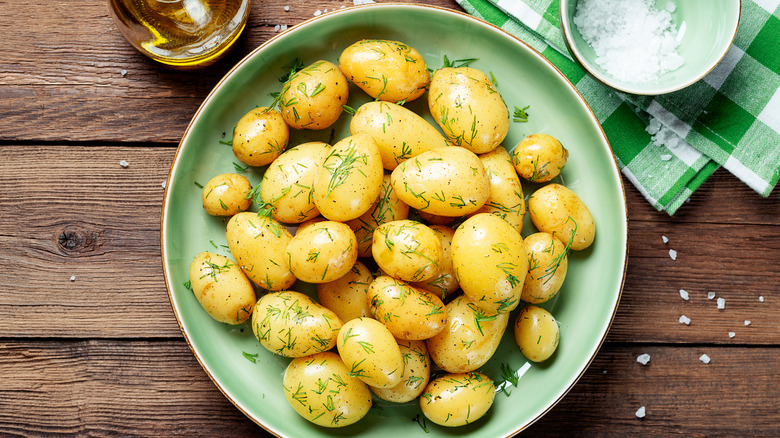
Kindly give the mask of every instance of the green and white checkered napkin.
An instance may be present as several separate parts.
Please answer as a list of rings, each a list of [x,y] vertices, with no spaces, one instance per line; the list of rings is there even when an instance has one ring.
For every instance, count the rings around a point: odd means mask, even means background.
[[[614,91],[586,74],[583,68],[570,55],[560,30],[558,0],[455,0],[469,13],[501,28],[526,42],[556,65],[577,88],[592,108],[607,135],[622,172],[656,208],[672,215],[719,166],[724,167],[762,196],[768,196],[777,183],[780,172],[780,0],[743,0],[740,26],[733,45],[718,66],[703,79],[683,90],[659,96],[637,96]]]

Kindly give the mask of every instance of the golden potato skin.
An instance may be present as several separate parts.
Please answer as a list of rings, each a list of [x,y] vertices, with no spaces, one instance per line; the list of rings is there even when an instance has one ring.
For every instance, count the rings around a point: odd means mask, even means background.
[[[271,214],[275,220],[285,223],[300,223],[316,217],[320,214],[313,201],[313,185],[317,170],[322,162],[330,146],[322,142],[310,142],[299,145],[284,152],[267,168],[263,176],[260,191],[260,196],[263,201],[273,207]]]
[[[517,307],[521,296],[523,284],[528,271],[528,261],[521,235],[503,219],[489,213],[480,213],[469,218],[455,231],[452,242],[452,254],[453,266],[460,286],[464,293],[480,307],[489,313],[506,313]]]
[[[437,274],[444,257],[441,242],[435,233],[422,223],[410,220],[400,220],[386,223],[381,225],[376,228],[373,235],[372,252],[374,259],[381,269],[390,276],[406,281],[423,281],[431,278]]]
[[[367,39],[356,42],[345,49],[339,57],[339,67],[350,80],[369,95],[377,100],[395,102],[405,101],[409,102],[421,96],[426,90],[430,82],[430,77],[425,61],[417,50],[401,42],[386,40]]]
[[[475,154],[464,148],[451,146],[425,152],[400,164],[391,174],[391,183],[399,198],[411,207],[434,215],[456,217],[467,215],[481,209],[490,196],[490,180],[481,161]]]
[[[452,240],[455,230],[445,225],[430,225],[429,227],[437,236],[442,244],[443,254],[443,258],[436,275],[426,281],[414,282],[410,284],[415,288],[426,290],[435,294],[443,300],[448,296],[456,291],[459,287],[453,266],[452,259]]]
[[[337,340],[338,353],[349,370],[349,375],[358,378],[370,386],[380,388],[392,388],[400,384],[404,371],[404,363],[400,348],[387,327],[380,322],[370,318],[356,318],[345,323],[339,332]]]
[[[355,234],[358,241],[358,257],[372,257],[372,251],[373,233],[378,226],[391,221],[408,219],[409,206],[400,200],[396,194],[390,182],[391,178],[390,175],[384,175],[379,197],[369,210],[358,218],[347,222]]]
[[[287,289],[295,282],[295,278],[285,263],[286,258],[285,251],[292,237],[289,231],[272,218],[249,212],[242,212],[233,216],[228,223],[226,229],[226,239],[231,253],[249,279],[264,289],[275,291]]]
[[[244,176],[233,173],[226,173],[215,176],[207,182],[202,191],[202,202],[204,210],[209,214],[213,216],[231,216],[242,211],[246,211],[250,208],[252,200],[248,195],[252,189],[249,180]]]
[[[233,152],[237,159],[250,166],[264,166],[275,160],[285,149],[289,140],[289,129],[278,110],[265,107],[259,107],[250,111],[239,120],[234,128],[232,142]]]
[[[324,60],[318,60],[292,75],[284,85],[280,95],[279,106],[282,118],[291,128],[298,129],[320,130],[330,127],[338,118],[343,110],[342,105],[347,104],[348,94],[348,84],[346,78],[336,65]]]
[[[559,239],[548,233],[540,232],[527,236],[524,240],[524,245],[528,255],[529,269],[523,287],[521,299],[527,303],[536,304],[546,302],[558,293],[565,279],[568,265],[567,249]]]
[[[424,119],[412,111],[396,103],[374,101],[361,105],[350,121],[350,133],[354,135],[360,133],[366,134],[372,137],[379,148],[384,169],[393,170],[402,162],[423,152],[450,145],[444,136]]]
[[[511,158],[508,153],[502,146],[498,146],[495,150],[479,156],[490,178],[490,196],[485,205],[476,213],[489,213],[502,218],[514,227],[516,231],[521,232],[525,215],[526,209],[522,186],[517,174],[511,162]]]
[[[329,150],[317,172],[315,179],[313,197],[316,206],[322,215],[330,220],[344,222],[357,218],[367,212],[376,201],[380,193],[383,179],[383,171],[380,154],[375,142],[369,135],[359,134],[344,138],[338,142]]]
[[[532,182],[547,182],[558,176],[563,169],[567,161],[569,153],[556,138],[544,133],[530,134],[522,140],[513,151],[512,162],[518,174],[525,179]]]
[[[429,382],[431,369],[431,363],[424,341],[415,340],[398,340],[398,344],[404,361],[404,372],[401,378],[401,382],[393,388],[379,388],[369,387],[374,394],[381,399],[392,402],[399,403],[405,403],[413,400],[422,394]]]
[[[255,300],[255,293],[252,285],[236,263],[223,256],[207,252],[202,252],[196,256],[191,264],[189,273],[190,285],[197,300],[211,317],[220,322],[232,325],[237,325],[246,321],[252,313]]]
[[[481,71],[468,67],[443,68],[436,71],[433,75],[428,96],[428,103],[431,114],[447,138],[455,145],[464,147],[478,154],[486,153],[496,148],[507,136],[509,124],[509,113],[505,103],[488,76]]]
[[[506,329],[509,319],[509,313],[495,314],[488,314],[465,295],[460,295],[446,305],[447,313],[447,326],[435,336],[426,340],[426,346],[433,362],[445,371],[453,373],[463,373],[473,371],[485,364],[494,354]]]
[[[333,281],[348,273],[357,260],[357,242],[354,234],[346,224],[332,221],[319,221],[306,226],[302,226],[286,247],[287,265],[296,278],[309,283],[325,283]]]
[[[444,328],[447,320],[446,308],[440,298],[428,291],[417,289],[404,282],[399,281],[389,276],[379,276],[370,284],[367,296],[369,300],[371,312],[375,318],[386,326],[395,338],[403,340],[423,340],[434,336]]]
[[[374,278],[370,270],[358,260],[347,274],[331,282],[317,284],[318,299],[322,305],[336,313],[343,322],[360,317],[372,317],[368,296],[368,289]]]
[[[493,403],[495,395],[495,385],[491,379],[481,373],[473,372],[469,373],[448,374],[431,381],[420,398],[421,409],[426,418],[440,426],[454,427],[466,425],[478,420],[489,410]]]
[[[335,313],[310,299],[307,295],[293,291],[279,291],[269,293],[263,296],[257,301],[252,317],[251,324],[254,335],[263,347],[276,354],[286,357],[302,357],[328,350],[335,346],[337,333],[343,324]]]
[[[521,351],[528,360],[535,362],[541,362],[546,360],[554,353],[558,346],[560,337],[559,328],[555,319],[546,309],[531,305],[522,309],[515,320],[514,331],[515,340]]]
[[[283,387],[286,398],[295,411],[305,419],[320,426],[333,428],[351,425],[363,418],[372,406],[371,394],[365,383],[349,375],[349,371],[336,353],[323,352],[292,360],[284,372]]]
[[[528,210],[532,221],[538,230],[549,233],[558,238],[573,250],[582,250],[590,246],[594,242],[596,228],[593,216],[582,200],[570,189],[562,185],[553,183],[544,186],[533,193],[528,199]]]

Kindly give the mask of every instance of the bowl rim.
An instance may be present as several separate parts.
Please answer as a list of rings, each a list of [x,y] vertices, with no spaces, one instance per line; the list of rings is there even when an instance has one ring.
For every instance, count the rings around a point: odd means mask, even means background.
[[[171,285],[171,278],[165,253],[167,229],[166,220],[170,202],[171,178],[178,163],[184,143],[190,136],[194,125],[216,94],[238,69],[271,44],[282,38],[289,32],[304,31],[310,25],[333,15],[351,13],[358,9],[371,8],[393,9],[398,7],[423,10],[431,10],[466,18],[508,36],[554,70],[581,102],[610,152],[613,167],[617,172],[616,179],[621,195],[620,200],[624,213],[621,219],[621,228],[625,231],[623,253],[620,258],[622,265],[615,303],[604,331],[582,369],[560,393],[554,401],[536,416],[517,426],[506,438],[510,437],[528,428],[555,407],[570,391],[587,371],[603,345],[614,321],[622,296],[627,272],[629,243],[628,238],[628,218],[625,186],[611,145],[593,110],[579,91],[563,73],[550,61],[526,42],[495,25],[465,12],[434,5],[389,2],[378,4],[367,4],[347,7],[333,10],[300,22],[286,32],[274,35],[250,52],[240,60],[219,80],[199,106],[185,129],[170,166],[165,187],[160,223],[160,241],[162,270],[167,294],[175,317],[185,341],[203,370],[222,395],[249,419],[266,431],[277,437],[284,438],[280,431],[273,429],[254,416],[240,403],[231,396],[204,362],[186,330],[178,309]]]
[[[732,5],[736,5],[737,11],[737,16],[731,37],[728,42],[719,52],[720,54],[709,67],[700,74],[682,83],[669,86],[638,90],[621,84],[615,84],[613,78],[594,69],[592,64],[588,61],[573,42],[572,33],[574,30],[574,25],[569,22],[566,5],[571,2],[576,2],[580,0],[559,0],[559,20],[564,40],[570,52],[587,73],[598,81],[611,88],[629,94],[650,96],[666,94],[683,89],[699,81],[712,71],[724,58],[733,44],[738,30],[741,18],[742,6],[742,0],[733,0]]]

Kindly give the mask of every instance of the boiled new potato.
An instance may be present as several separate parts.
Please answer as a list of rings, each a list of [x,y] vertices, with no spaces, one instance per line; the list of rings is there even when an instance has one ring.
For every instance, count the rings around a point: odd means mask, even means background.
[[[339,57],[339,66],[345,75],[360,88],[372,97],[379,100],[397,102],[414,100],[422,95],[430,82],[430,76],[425,62],[421,55],[413,48],[400,42],[387,40],[368,39],[357,42],[346,48]]]
[[[424,341],[404,340],[398,340],[398,344],[404,361],[404,372],[402,376],[401,381],[398,385],[392,388],[378,388],[370,387],[370,389],[378,398],[388,401],[398,403],[405,403],[413,400],[423,393],[430,379],[431,364]]]
[[[258,107],[250,111],[242,117],[234,127],[232,142],[233,154],[242,162],[251,166],[263,166],[269,164],[283,152],[287,145],[289,138],[289,129],[278,110],[265,107]]]
[[[404,371],[404,362],[399,345],[385,325],[380,322],[370,318],[357,318],[346,322],[338,333],[337,346],[339,354],[347,368],[350,376],[358,378],[370,386],[380,388],[392,388],[400,384]]]
[[[595,235],[595,223],[592,215],[582,200],[570,189],[559,184],[548,184],[534,192],[529,198],[528,207],[530,218],[538,230],[549,233],[558,238],[573,250],[582,250],[592,245]]]
[[[430,338],[440,332],[445,326],[447,319],[446,309],[440,298],[428,291],[417,289],[404,282],[399,281],[389,276],[379,276],[371,283],[367,294],[373,316],[385,325],[395,338],[403,340],[422,340]]]
[[[366,134],[372,137],[379,148],[384,169],[393,170],[402,162],[423,152],[441,147],[449,146],[448,142],[441,133],[420,116],[403,106],[388,102],[379,102],[373,101],[359,107],[350,122],[350,133],[354,135],[360,133]]]
[[[358,218],[370,209],[377,199],[380,193],[383,179],[383,171],[380,154],[375,142],[369,135],[359,134],[344,138],[338,142],[329,150],[317,172],[315,179],[313,197],[315,205],[323,216],[331,220],[343,222]]]
[[[384,175],[382,185],[379,196],[376,201],[369,210],[358,218],[347,222],[355,234],[358,241],[358,257],[371,257],[372,253],[371,249],[373,240],[373,233],[377,226],[391,221],[407,219],[409,212],[409,206],[400,200],[396,194],[391,184],[391,179],[390,175]]]
[[[348,370],[337,354],[330,352],[324,352],[292,360],[285,370],[282,383],[286,398],[295,411],[308,421],[323,427],[343,427],[353,424],[365,416],[372,405],[371,393],[365,383],[351,376]]]
[[[464,147],[478,154],[486,153],[496,148],[508,134],[509,114],[505,103],[488,76],[478,70],[468,67],[443,68],[436,71],[433,75],[428,96],[428,103],[431,114],[449,140],[455,145]]]
[[[360,317],[372,317],[368,294],[369,287],[374,278],[370,270],[362,263],[357,261],[347,274],[331,282],[317,284],[317,294],[321,305],[335,312],[343,322]]]
[[[280,291],[266,294],[257,301],[252,317],[251,324],[254,335],[263,347],[276,354],[287,357],[301,357],[328,350],[335,346],[337,333],[342,326],[342,322],[335,313],[310,299],[307,295],[293,291]]]
[[[431,421],[441,426],[456,427],[472,423],[478,420],[489,410],[493,403],[495,395],[495,386],[492,380],[483,374],[476,372],[467,373],[449,374],[439,377],[429,383],[420,399],[420,404],[423,414]]]
[[[328,61],[320,60],[307,66],[292,75],[284,85],[279,98],[279,106],[282,118],[292,128],[299,129],[320,130],[330,127],[339,117],[348,98],[348,83],[346,78],[336,65]]]
[[[527,236],[524,240],[524,245],[528,255],[529,269],[524,283],[521,297],[523,301],[533,304],[539,304],[547,301],[557,294],[563,284],[567,271],[568,264],[566,247],[559,239],[548,233],[540,232]]]
[[[196,256],[191,264],[189,273],[190,285],[197,300],[211,317],[220,322],[233,325],[241,324],[249,318],[253,310],[255,299],[255,292],[250,282],[236,263],[223,256],[207,252],[202,252]]]
[[[515,341],[526,358],[534,362],[541,362],[549,358],[555,351],[559,343],[560,335],[558,325],[554,317],[546,310],[536,306],[531,305],[522,309],[518,315],[515,322],[514,331]]]
[[[271,211],[272,217],[278,221],[286,223],[300,223],[316,217],[320,214],[313,201],[313,185],[317,170],[324,158],[330,146],[321,142],[310,142],[299,145],[284,152],[266,169],[261,183],[260,196],[263,201],[273,207]]]
[[[275,291],[287,289],[295,282],[295,277],[286,265],[286,249],[293,236],[273,218],[250,212],[242,212],[233,216],[228,223],[226,229],[226,239],[231,253],[249,279],[264,289]]]
[[[452,241],[452,255],[453,265],[459,284],[465,295],[472,299],[475,304],[489,313],[507,313],[518,306],[524,282],[528,271],[528,260],[521,236],[510,224],[493,214],[481,213],[468,218],[455,232]]]
[[[202,202],[204,210],[209,214],[215,216],[231,216],[239,212],[248,210],[251,205],[252,199],[248,195],[251,190],[251,185],[248,179],[244,176],[232,173],[219,174],[207,182],[202,191]]]
[[[426,290],[435,294],[443,300],[459,288],[452,261],[451,243],[455,230],[445,225],[430,225],[429,228],[434,232],[441,242],[443,250],[443,257],[442,261],[439,265],[437,274],[431,278],[425,281],[410,283],[415,288]]]
[[[309,283],[325,283],[333,281],[348,273],[357,260],[357,242],[354,234],[348,226],[340,222],[328,221],[319,221],[306,226],[301,226],[286,248],[286,258],[287,265],[296,278]]]
[[[447,323],[444,329],[434,336],[426,340],[426,346],[433,362],[447,372],[458,373],[473,371],[485,364],[494,354],[506,329],[509,319],[509,313],[495,314],[488,314],[466,296],[460,295],[446,305],[447,313]]]
[[[400,164],[392,173],[391,182],[399,198],[411,207],[434,215],[455,217],[467,215],[480,209],[490,197],[490,180],[479,157],[465,148],[449,146],[425,152]]]
[[[374,259],[381,269],[390,276],[406,281],[422,281],[430,279],[438,273],[444,257],[441,242],[435,233],[428,227],[418,222],[410,220],[401,220],[385,223],[376,228],[373,235],[372,252]]]
[[[498,146],[495,150],[479,156],[490,178],[490,196],[488,201],[477,213],[490,213],[502,218],[514,227],[516,231],[521,233],[526,209],[522,186],[515,170],[511,162],[511,158],[508,153],[502,146]]]
[[[547,182],[558,176],[566,164],[568,156],[568,152],[557,139],[547,134],[539,133],[527,136],[519,143],[513,152],[512,161],[517,172],[520,176],[529,181],[536,182]]]

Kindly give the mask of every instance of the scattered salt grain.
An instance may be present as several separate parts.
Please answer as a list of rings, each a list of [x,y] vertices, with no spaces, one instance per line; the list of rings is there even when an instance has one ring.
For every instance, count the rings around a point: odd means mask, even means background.
[[[705,364],[706,364],[710,363],[710,357],[706,354],[702,354],[699,359],[699,360]]]
[[[121,160],[120,162],[119,160],[119,165],[124,168],[125,168],[129,167],[129,163],[125,160]]]
[[[76,280],[76,276],[74,275],[73,274],[70,278],[70,281],[73,282]]]
[[[707,298],[711,300],[715,298],[716,295],[715,292],[708,292]]]
[[[281,25],[278,25],[278,24],[274,26],[274,32],[277,33],[280,31]]]
[[[728,336],[731,338],[734,338],[735,336],[735,332],[728,332]]]
[[[764,298],[763,296],[759,296],[758,300],[763,303],[764,302]]]
[[[662,155],[661,154],[660,159],[663,161],[668,161],[672,159],[672,155],[666,154]]]
[[[353,0],[353,5],[357,6],[367,4],[375,3],[375,1],[373,0]]]
[[[650,135],[654,135],[660,131],[662,127],[662,126],[661,122],[657,119],[655,118],[651,118],[650,122],[649,122],[647,127],[645,128],[646,132],[650,134]]]
[[[607,370],[605,368],[602,372],[603,374],[607,374]]]
[[[688,301],[689,299],[689,293],[685,290],[680,288],[679,293],[682,299]]]
[[[635,414],[637,418],[644,418],[646,414],[646,410],[645,406],[641,406],[636,412]]]
[[[286,31],[288,29],[288,25],[287,24],[283,24],[280,26],[280,30],[282,31]]]
[[[289,5],[285,5],[283,9],[284,9],[284,11],[288,12],[290,11],[290,7]]]
[[[166,183],[167,183],[166,181],[162,181],[161,186],[162,188],[166,188]]]
[[[725,299],[723,298],[718,298],[717,301],[717,309],[721,310],[725,309]]]
[[[665,6],[665,8],[668,12],[673,13],[676,9],[676,5],[674,2],[670,1]]]
[[[669,239],[664,235],[661,236],[663,243],[665,243],[665,244],[669,242]]]
[[[637,362],[643,365],[645,365],[649,362],[650,358],[650,355],[645,353],[646,354],[642,354],[637,357]]]
[[[681,315],[679,319],[679,323],[681,324],[690,325],[691,320],[685,315]]]
[[[126,76],[127,72],[127,70],[126,69],[122,69],[120,73],[121,73],[122,76]]]
[[[319,10],[316,10],[313,14],[314,16],[318,16],[322,14],[322,11],[318,9]]]
[[[669,255],[672,260],[676,260],[677,258],[677,251],[672,249],[669,250]]]
[[[751,321],[749,320],[745,320],[744,323],[745,326],[749,326],[751,323]]]

